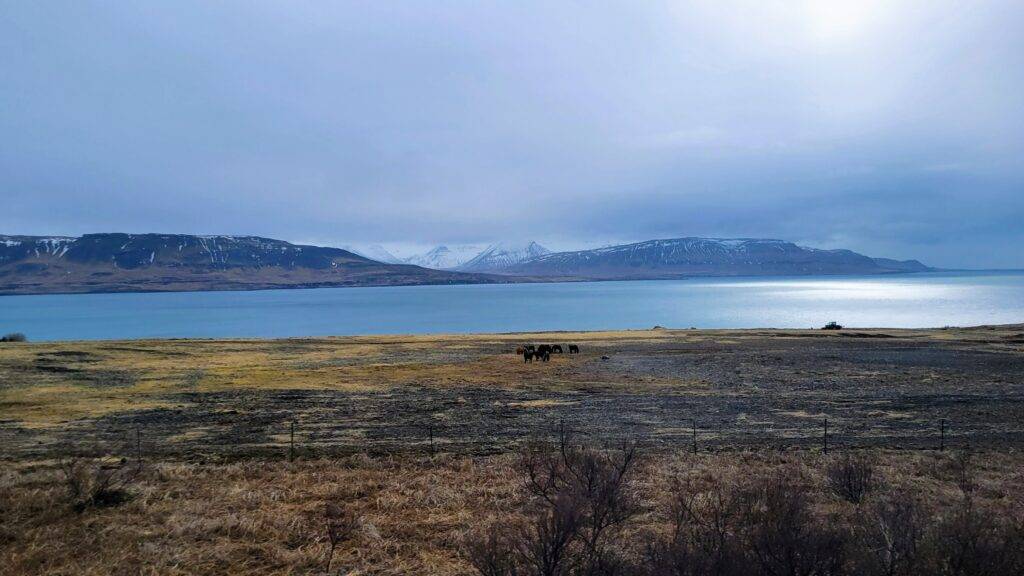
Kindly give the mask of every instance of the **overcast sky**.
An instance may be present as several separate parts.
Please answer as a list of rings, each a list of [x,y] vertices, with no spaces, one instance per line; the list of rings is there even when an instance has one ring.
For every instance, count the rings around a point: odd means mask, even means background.
[[[395,248],[533,238],[554,248],[684,236],[775,237],[819,247],[846,247],[876,256],[916,258],[938,266],[1024,267],[1024,2],[943,1],[557,2],[382,2],[227,1],[117,2],[0,0],[0,234],[75,234],[102,231],[250,234],[332,245],[379,243]]]

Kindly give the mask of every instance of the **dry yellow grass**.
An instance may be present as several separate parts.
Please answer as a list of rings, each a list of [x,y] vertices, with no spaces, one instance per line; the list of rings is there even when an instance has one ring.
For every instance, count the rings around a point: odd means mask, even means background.
[[[695,395],[708,387],[708,382],[642,374],[621,375],[594,381],[573,369],[570,357],[557,355],[543,368],[510,360],[508,355],[522,342],[576,342],[595,355],[626,346],[682,345],[700,343],[742,347],[747,341],[770,339],[842,338],[834,333],[810,330],[658,330],[499,334],[335,337],[329,338],[194,340],[153,340],[8,344],[0,346],[0,410],[6,419],[28,428],[45,428],[80,419],[129,410],[175,406],[168,396],[180,392],[216,392],[234,390],[328,390],[370,392],[408,385],[435,387],[475,386],[506,389],[565,390],[596,386],[607,390],[647,388],[672,389]],[[955,347],[981,346],[1018,353],[1022,346],[1013,339],[1022,329],[1015,326],[936,330],[873,330],[861,332],[927,341],[955,341]],[[848,375],[852,379],[870,379],[870,372]]]
[[[0,409],[5,417],[29,428],[54,426],[73,420],[121,411],[174,406],[164,397],[175,392],[213,392],[244,389],[373,391],[412,383],[423,386],[478,386],[542,388],[574,380],[567,370],[558,369],[567,359],[555,356],[551,369],[542,372],[532,365],[509,362],[508,355],[520,341],[577,341],[595,349],[610,348],[624,343],[681,338],[671,331],[623,331],[612,332],[332,338],[269,340],[156,340],[41,343],[0,346]],[[674,386],[683,384],[673,379],[647,379],[650,386]]]
[[[414,400],[460,403],[487,397],[496,414],[477,422],[485,435],[549,411],[579,409],[589,397],[608,391],[618,394],[598,419],[647,395],[654,406],[668,398],[724,398],[763,394],[739,380],[724,390],[714,378],[725,372],[729,378],[762,363],[779,385],[772,393],[794,399],[748,419],[743,431],[767,416],[816,421],[831,404],[801,405],[807,388],[785,389],[784,383],[846,366],[837,381],[840,392],[874,382],[887,373],[876,365],[844,364],[855,352],[823,367],[816,356],[802,364],[794,359],[812,342],[875,343],[874,351],[884,351],[884,340],[858,340],[820,331],[653,330],[612,332],[366,337],[269,340],[165,340],[0,345],[0,430],[31,456],[3,461],[0,483],[0,572],[14,576],[34,574],[316,574],[322,571],[327,550],[322,513],[326,502],[340,503],[359,517],[358,534],[336,552],[334,567],[352,574],[468,574],[471,569],[460,553],[460,542],[472,528],[517,514],[524,494],[513,454],[478,457],[457,454],[301,460],[294,463],[254,459],[226,464],[224,453],[193,449],[147,464],[124,505],[73,512],[56,463],[37,454],[61,454],[56,443],[38,449],[47,438],[105,429],[105,423],[74,427],[67,421],[181,405],[184,392],[200,396],[236,391],[318,390],[355,392],[342,400],[353,403],[361,393],[430,391]],[[664,529],[672,481],[685,476],[713,484],[786,464],[802,467],[817,488],[813,496],[818,511],[843,517],[850,507],[823,492],[823,460],[815,452],[729,452],[694,456],[678,451],[656,453],[645,463],[638,487],[644,508],[631,532]],[[959,496],[948,453],[879,451],[880,469],[890,484],[909,487],[932,503],[952,502]],[[945,353],[1001,351],[1004,364],[1021,353],[1020,327],[921,331],[875,330],[862,332],[898,337],[900,345],[941,342]],[[978,454],[978,499],[1024,513],[1024,460],[1009,435],[1003,450]],[[196,420],[191,428],[150,428],[144,441],[169,447],[241,428],[266,409],[284,412],[295,408],[293,396],[276,404],[260,405],[229,420]],[[349,417],[337,409],[303,429],[300,441],[359,445],[357,439],[403,431],[366,425],[358,409],[343,426],[329,417]],[[555,355],[549,363],[527,364],[509,354],[521,342],[576,342],[585,348],[582,356]],[[273,420],[250,439],[240,434],[218,442],[272,443],[278,456],[286,454],[288,428]],[[907,375],[896,383],[931,397],[934,385],[959,367],[952,363],[945,374],[935,370]],[[690,431],[680,418],[652,422],[651,439],[688,442]],[[902,420],[922,417],[923,411],[899,413],[859,396],[871,419]],[[747,362],[712,371],[756,339],[758,346]],[[642,362],[605,363],[599,358],[628,346]],[[421,433],[406,433],[395,440],[410,451],[428,446]],[[1015,384],[1005,371],[993,371],[991,389],[1006,393]],[[700,442],[711,444],[729,431],[701,426]],[[416,425],[415,417],[449,418],[445,409],[432,407],[401,424]],[[738,403],[726,416],[747,420],[751,404]],[[503,396],[470,396],[467,390],[511,390]],[[686,379],[672,375],[679,365],[698,368]],[[207,409],[220,415],[238,406],[227,401]],[[984,404],[979,427],[992,420],[993,408]],[[773,363],[767,357],[783,355],[779,342],[787,343],[790,355]],[[311,396],[304,410],[318,409],[319,396]],[[452,439],[438,435],[437,444],[443,452]],[[173,414],[160,421],[166,425],[182,418]],[[780,429],[778,439],[800,432]],[[520,420],[503,420],[513,409]]]
[[[359,526],[353,539],[342,544],[333,560],[336,573],[453,575],[472,573],[459,547],[469,530],[516,515],[525,492],[513,455],[473,458],[443,455],[432,458],[372,458],[360,456],[337,460],[300,461],[295,463],[256,461],[228,464],[157,463],[149,466],[129,489],[133,499],[118,507],[88,509],[81,513],[71,512],[62,482],[52,462],[26,462],[7,468],[0,477],[0,561],[5,575],[214,574],[318,574],[323,570],[327,549],[323,511],[329,501],[355,513]],[[674,481],[688,477],[704,483],[727,482],[780,466],[799,466],[816,490],[808,495],[822,514],[849,515],[853,506],[830,495],[824,487],[824,459],[812,453],[782,454],[738,452],[718,454],[653,453],[643,464],[636,486],[644,508],[629,533],[664,528]],[[888,485],[907,487],[936,507],[960,499],[950,454],[877,452],[878,468]],[[976,499],[989,503],[1019,507],[1024,490],[1021,455],[978,454]]]

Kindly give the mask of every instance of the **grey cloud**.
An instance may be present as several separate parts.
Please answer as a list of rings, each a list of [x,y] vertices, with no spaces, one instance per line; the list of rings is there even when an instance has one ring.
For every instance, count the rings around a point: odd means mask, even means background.
[[[889,256],[916,257],[936,265],[1024,266],[1022,185],[1024,38],[1017,30],[1024,8],[1016,2],[840,2],[833,15],[810,2],[577,3],[419,2],[177,2],[173,3],[5,2],[0,9],[0,153],[1,229],[6,233],[72,234],[110,230],[254,234],[335,243],[467,243],[530,237],[568,245],[678,235],[771,236]]]

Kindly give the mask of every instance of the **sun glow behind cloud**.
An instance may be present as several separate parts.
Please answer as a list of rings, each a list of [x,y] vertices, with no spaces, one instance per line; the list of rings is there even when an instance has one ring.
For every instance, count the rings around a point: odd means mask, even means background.
[[[818,42],[834,44],[859,41],[870,35],[873,27],[880,21],[887,6],[882,2],[867,0],[811,0],[804,3],[803,8],[807,29],[811,38]]]

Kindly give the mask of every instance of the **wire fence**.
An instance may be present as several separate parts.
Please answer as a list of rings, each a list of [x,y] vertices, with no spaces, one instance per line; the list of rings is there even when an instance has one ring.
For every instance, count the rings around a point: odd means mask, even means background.
[[[456,423],[430,418],[399,424],[375,426],[340,426],[327,421],[285,419],[262,426],[251,426],[241,430],[235,425],[208,426],[172,437],[147,431],[145,427],[111,428],[85,441],[49,447],[60,452],[118,454],[141,461],[150,458],[172,457],[197,458],[261,458],[290,460],[358,454],[452,454],[479,455],[506,452],[531,441],[556,442],[568,432],[577,442],[610,448],[628,440],[649,449],[705,453],[740,449],[813,451],[825,454],[869,448],[941,451],[956,449],[1024,445],[1024,429],[1003,427],[980,428],[975,424],[961,430],[947,417],[887,431],[848,419],[823,418],[788,426],[763,421],[752,425],[703,421],[697,418],[614,427],[575,418],[569,410],[531,429],[509,424],[499,435],[483,434],[470,423]]]

